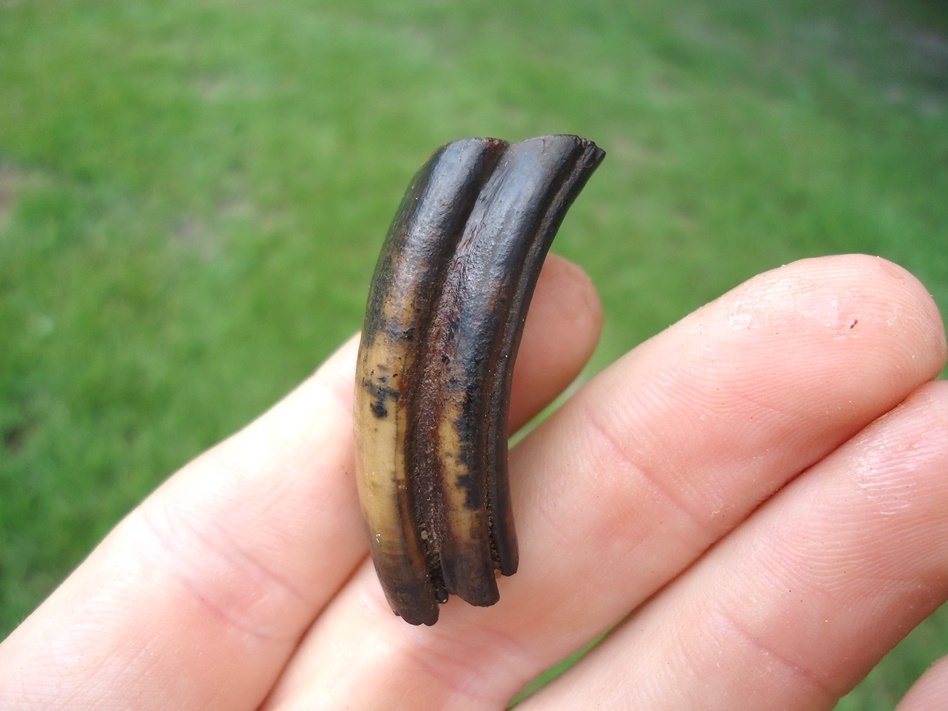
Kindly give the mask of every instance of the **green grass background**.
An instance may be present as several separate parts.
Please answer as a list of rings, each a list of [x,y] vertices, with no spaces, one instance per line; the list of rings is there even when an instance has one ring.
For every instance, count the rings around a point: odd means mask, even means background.
[[[161,3],[0,0],[0,637],[7,633],[69,572],[116,521],[175,468],[251,419],[309,373],[360,323],[367,284],[381,240],[409,177],[436,145],[469,134],[518,139],[549,132],[575,132],[596,140],[609,154],[566,220],[554,249],[584,265],[602,291],[607,321],[594,370],[747,277],[800,257],[854,251],[885,255],[918,274],[948,314],[948,7],[933,0],[790,0],[568,1],[302,0],[167,0]],[[948,617],[943,610],[902,644],[839,708],[888,708],[935,656],[948,652]]]

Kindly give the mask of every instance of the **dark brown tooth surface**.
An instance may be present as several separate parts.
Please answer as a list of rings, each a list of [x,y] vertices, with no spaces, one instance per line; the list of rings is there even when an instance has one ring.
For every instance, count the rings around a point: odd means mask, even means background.
[[[512,373],[529,302],[545,256],[566,211],[604,155],[593,143],[575,136],[546,136],[512,144],[492,139],[466,139],[446,145],[433,154],[411,183],[383,246],[370,291],[358,362],[355,418],[359,496],[369,533],[370,548],[385,594],[394,611],[412,624],[433,624],[438,619],[438,605],[452,593],[474,605],[491,605],[499,599],[495,571],[508,576],[517,571],[518,557],[507,479],[507,424]]]

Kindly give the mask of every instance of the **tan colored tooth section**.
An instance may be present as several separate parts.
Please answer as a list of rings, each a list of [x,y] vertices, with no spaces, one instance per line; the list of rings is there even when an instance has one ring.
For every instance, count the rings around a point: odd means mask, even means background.
[[[483,432],[482,426],[473,431],[465,426],[463,414],[466,392],[461,389],[445,393],[438,435],[437,450],[441,458],[441,482],[443,513],[441,520],[440,564],[447,589],[471,604],[485,606],[494,604],[499,598],[494,571],[496,567],[490,544],[490,526],[487,509],[487,490],[489,473],[463,455],[477,444],[467,441]],[[462,371],[447,365],[447,371],[460,380]]]
[[[387,582],[385,592],[394,609],[417,609],[418,621],[430,623],[438,618],[436,594],[428,577],[424,546],[414,531],[403,442],[406,429],[407,410],[401,404],[398,380],[403,377],[411,362],[409,343],[404,337],[400,341],[390,333],[379,333],[360,353],[359,372],[367,374],[358,393],[355,414],[357,441],[358,492],[370,537],[370,545],[379,576]]]

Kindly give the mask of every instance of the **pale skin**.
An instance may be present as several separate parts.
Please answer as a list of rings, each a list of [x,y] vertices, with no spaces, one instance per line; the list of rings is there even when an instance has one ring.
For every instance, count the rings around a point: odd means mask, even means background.
[[[522,557],[518,575],[500,581],[501,603],[483,610],[450,600],[434,628],[408,626],[388,609],[367,555],[353,478],[351,419],[356,340],[346,343],[306,382],[260,418],[179,471],[123,520],[74,573],[0,647],[0,708],[68,709],[502,709],[528,680],[609,628],[613,632],[574,668],[520,707],[526,709],[734,709],[749,708],[830,709],[893,645],[948,598],[948,382],[934,380],[947,359],[943,321],[924,286],[902,269],[879,258],[848,256],[802,261],[758,276],[649,340],[596,376],[511,453],[513,496]],[[551,256],[535,296],[517,367],[511,417],[515,430],[578,375],[598,337],[602,314],[594,288],[577,267]],[[948,697],[948,663],[941,661],[918,681],[898,708],[925,709]]]

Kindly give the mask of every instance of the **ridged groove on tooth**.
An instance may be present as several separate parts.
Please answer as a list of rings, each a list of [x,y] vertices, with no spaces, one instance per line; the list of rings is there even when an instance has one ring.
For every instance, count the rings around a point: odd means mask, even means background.
[[[427,547],[418,528],[412,500],[412,480],[419,472],[410,472],[405,457],[404,439],[412,409],[405,401],[411,387],[421,333],[436,300],[444,272],[450,267],[453,250],[484,180],[488,177],[504,143],[489,139],[473,139],[452,143],[436,151],[417,174],[404,197],[385,242],[373,277],[358,358],[355,418],[359,498],[368,530],[371,554],[391,608],[413,624],[433,624],[438,618],[438,601],[447,597],[439,572],[431,569]]]
[[[417,512],[429,531],[434,530],[440,543],[441,566],[446,588],[471,604],[490,605],[499,599],[494,570],[513,575],[519,563],[508,490],[507,461],[507,427],[511,378],[526,312],[543,260],[568,205],[602,155],[593,145],[571,136],[551,136],[510,145],[479,196],[455,250],[452,267],[446,274],[425,343],[426,367],[417,399],[419,420],[410,420],[406,455],[422,469],[440,471],[441,492],[439,505]]]

